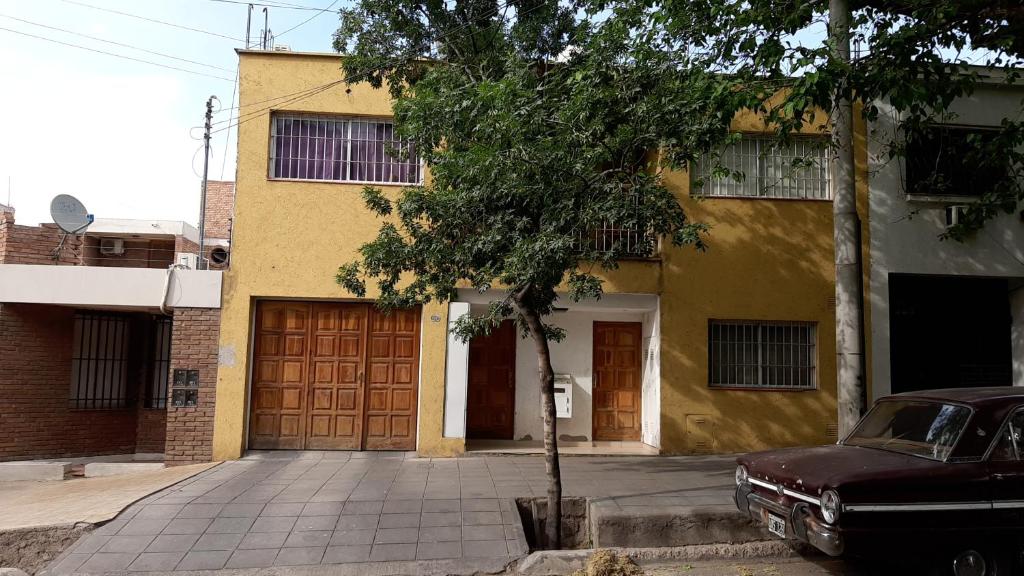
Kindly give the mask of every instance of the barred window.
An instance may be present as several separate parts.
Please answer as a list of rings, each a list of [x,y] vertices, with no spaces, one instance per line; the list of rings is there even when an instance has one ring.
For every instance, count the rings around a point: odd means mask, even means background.
[[[413,143],[395,135],[393,123],[388,121],[330,117],[297,116],[275,115],[272,124],[269,177],[280,179],[372,183],[418,184],[422,179],[422,168]]]
[[[72,408],[85,409],[105,409],[124,408],[130,404],[130,396],[128,388],[129,370],[128,364],[130,333],[129,317],[119,315],[88,312],[75,313],[74,322],[71,384],[69,403]]]
[[[709,350],[709,386],[716,387],[812,389],[816,387],[816,325],[812,323],[740,321],[710,321],[709,326],[708,346]]]
[[[697,194],[715,197],[743,197],[826,200],[831,198],[829,161],[829,153],[826,138],[802,137],[794,139],[789,144],[783,144],[768,136],[743,135],[740,141],[725,148],[721,156],[721,166],[730,172],[743,174],[718,177],[712,174],[713,162],[708,157],[699,161],[695,173],[704,184]]]
[[[150,351],[151,355],[149,365],[150,376],[145,405],[145,408],[162,409],[167,407],[171,348],[172,324],[171,318],[155,318],[152,329],[153,337]]]
[[[579,250],[591,250],[597,252],[607,252],[617,247],[621,254],[626,257],[642,258],[652,256],[657,248],[650,232],[634,226],[623,225],[612,221],[604,221],[595,228],[588,230],[579,230],[576,242]],[[630,195],[633,205],[639,206],[640,197],[635,193]]]

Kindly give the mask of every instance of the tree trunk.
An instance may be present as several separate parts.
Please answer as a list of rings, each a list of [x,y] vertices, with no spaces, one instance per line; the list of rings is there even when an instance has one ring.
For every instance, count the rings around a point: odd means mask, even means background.
[[[535,345],[538,357],[538,366],[542,395],[542,407],[544,423],[545,465],[548,479],[546,523],[545,529],[547,549],[559,549],[561,545],[561,497],[562,489],[557,445],[556,414],[553,383],[554,377],[551,361],[549,345],[539,315],[533,310],[523,306],[522,312]]]
[[[832,116],[833,155],[832,160],[835,265],[836,269],[836,333],[839,436],[843,437],[852,431],[861,415],[864,399],[863,308],[860,232],[860,220],[857,213],[853,140],[853,107],[850,95],[845,91],[839,91],[834,96]],[[850,43],[850,31],[851,15],[848,0],[829,0],[829,35],[833,45],[833,56],[837,65],[846,68],[851,64]]]

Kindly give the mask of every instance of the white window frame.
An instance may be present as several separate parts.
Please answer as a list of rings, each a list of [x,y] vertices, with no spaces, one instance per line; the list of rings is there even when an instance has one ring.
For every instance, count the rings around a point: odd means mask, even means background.
[[[767,199],[832,201],[830,157],[827,138],[815,136],[794,136],[788,144],[783,145],[773,136],[761,134],[742,134],[739,142],[727,146],[721,153],[721,165],[734,172],[742,172],[744,176],[741,181],[729,175],[723,178],[714,177],[711,172],[713,165],[706,157],[697,160],[694,172],[695,176],[703,181],[702,188],[692,187],[694,196],[714,198]],[[767,160],[772,159],[791,161],[799,157],[812,158],[820,163],[823,178],[808,176],[786,177],[781,166]],[[815,152],[820,148],[821,156],[808,156],[807,152]],[[792,182],[786,186],[776,185],[788,179]],[[800,171],[811,171],[805,168]]]
[[[274,181],[365,185],[370,186],[414,186],[423,184],[425,175],[425,168],[422,158],[417,158],[416,163],[419,178],[413,182],[373,181],[374,180],[298,178],[279,177],[275,173],[275,141],[277,126],[277,119],[315,121],[340,122],[345,124],[345,139],[348,145],[344,152],[346,168],[351,175],[352,131],[352,126],[354,122],[377,123],[382,123],[394,126],[393,118],[349,115],[322,115],[295,113],[272,113],[270,119],[270,124],[268,144],[268,179]],[[409,160],[401,163],[412,164]]]
[[[813,322],[781,321],[759,321],[712,319],[708,323],[707,379],[709,388],[717,389],[768,390],[806,391],[818,390],[818,354],[819,350],[817,324]],[[789,363],[769,365],[770,360],[765,357],[765,346],[769,345],[764,339],[764,328],[784,328],[793,327],[809,330],[807,344],[788,343],[792,346],[809,346],[809,366],[803,366],[792,362],[800,358],[795,348],[788,349],[786,353],[788,357]],[[765,383],[765,369],[786,370],[809,369],[809,382],[805,384],[787,385]],[[735,370],[751,369],[756,375],[757,383],[715,381],[715,365],[719,354],[724,357],[723,367],[734,366]],[[736,347],[724,346],[721,340],[713,340],[715,326],[738,326],[751,329],[754,334],[754,339],[740,342],[728,342],[724,344],[736,344]],[[749,357],[743,345],[754,346],[754,357]]]

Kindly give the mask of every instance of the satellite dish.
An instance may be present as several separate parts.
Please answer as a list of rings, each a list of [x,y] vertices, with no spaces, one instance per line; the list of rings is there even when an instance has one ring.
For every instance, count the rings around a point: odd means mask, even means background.
[[[77,234],[89,226],[94,221],[94,216],[88,213],[83,204],[73,196],[61,193],[52,199],[50,209],[52,219],[63,232],[70,234]]]

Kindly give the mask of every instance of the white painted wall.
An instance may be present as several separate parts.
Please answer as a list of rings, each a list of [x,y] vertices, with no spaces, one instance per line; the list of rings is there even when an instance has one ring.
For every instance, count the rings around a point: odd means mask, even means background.
[[[1011,332],[1012,342],[1013,372],[1013,382],[1015,386],[1024,386],[1024,285],[1016,288],[1010,295],[1011,315],[1013,319],[1013,324]]]
[[[457,320],[470,312],[470,304],[461,302],[451,302],[449,306],[445,380],[444,423],[443,436],[453,438],[465,438],[466,432],[466,412],[467,400],[469,344],[452,335],[452,330]]]
[[[660,448],[660,392],[661,388],[660,365],[660,310],[657,309],[644,314],[643,335],[644,357],[642,387],[642,441],[651,446]]]
[[[0,264],[0,303],[27,303],[124,308],[159,308],[163,296],[167,273],[166,269]],[[169,307],[221,308],[222,271],[175,270],[169,285],[166,302]]]
[[[890,394],[889,273],[960,275],[1013,278],[1024,278],[1024,224],[1017,214],[1003,215],[989,222],[976,237],[963,243],[938,239],[945,227],[944,203],[909,200],[904,192],[904,168],[902,159],[889,160],[887,147],[896,130],[894,111],[883,105],[878,120],[869,126],[868,140],[870,255],[870,297],[873,397]],[[982,86],[973,96],[954,103],[953,110],[958,116],[949,123],[981,126],[997,126],[1005,116],[1017,116],[1024,91]],[[1014,313],[1014,335],[1024,332],[1024,313]],[[1019,371],[1022,353],[1020,346],[1014,348],[1014,358]]]
[[[566,330],[568,337],[560,343],[551,343],[552,366],[556,374],[571,374],[574,383],[573,398],[573,414],[571,418],[559,418],[557,422],[557,433],[560,440],[571,441],[592,441],[593,325],[594,321],[643,322],[645,314],[637,312],[613,312],[569,311],[555,314],[551,319],[552,323]],[[516,352],[516,400],[514,438],[518,440],[527,437],[536,440],[543,440],[543,419],[541,413],[541,398],[539,385],[537,355],[530,340],[518,340]]]

